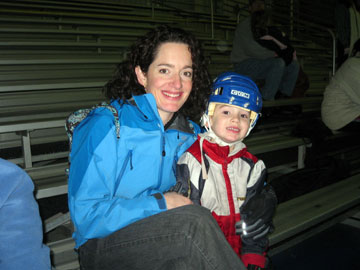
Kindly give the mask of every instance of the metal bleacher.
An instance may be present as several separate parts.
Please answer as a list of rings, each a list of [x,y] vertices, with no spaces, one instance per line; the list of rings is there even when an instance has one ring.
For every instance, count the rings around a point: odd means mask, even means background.
[[[234,0],[228,1],[221,8],[214,9],[215,1],[202,5],[187,1],[121,1],[72,0],[68,1],[46,0],[1,0],[0,6],[0,155],[25,169],[34,182],[38,201],[67,193],[68,144],[64,126],[66,116],[80,108],[87,108],[104,100],[101,89],[111,76],[116,64],[122,61],[128,47],[137,37],[157,25],[168,24],[184,28],[194,33],[202,42],[204,51],[209,63],[210,74],[214,78],[218,73],[232,69],[229,59],[236,23],[248,14],[245,5]],[[357,183],[359,171],[354,171],[353,176],[344,182],[295,199],[280,205],[275,221],[278,226],[271,239],[272,245],[278,249],[283,242],[309,228],[324,222],[334,216],[343,217],[360,203]],[[301,20],[293,24],[292,38],[299,57],[299,61],[310,79],[310,88],[303,98],[264,102],[264,108],[298,105],[302,106],[302,115],[298,118],[319,117],[322,94],[330,77],[332,60],[331,37],[326,31],[319,31],[328,25],[315,29],[308,30],[309,21]],[[280,121],[260,121],[252,134],[245,142],[252,153],[258,155],[291,149],[296,152],[295,158],[269,169],[269,173],[304,168],[304,157],[312,142],[307,138],[294,137],[291,132],[297,122],[296,118],[285,118]],[[79,269],[73,240],[67,236],[60,239],[46,242],[51,249],[53,266],[58,270]],[[61,213],[44,221],[45,232],[48,233],[60,226],[72,227],[67,213]],[[321,201],[320,195],[328,192],[330,198],[335,198],[335,190],[352,191],[347,200],[339,198],[336,205]],[[317,209],[301,224],[297,223],[296,215],[303,213],[305,207]],[[274,5],[275,15],[289,13],[287,1],[279,1],[284,5]],[[288,25],[289,21],[287,17],[278,16],[278,24]],[[358,166],[358,157],[354,154],[354,168]],[[333,154],[350,156],[341,151]],[[284,222],[285,217],[290,218],[292,222]],[[321,203],[325,208],[316,207]]]

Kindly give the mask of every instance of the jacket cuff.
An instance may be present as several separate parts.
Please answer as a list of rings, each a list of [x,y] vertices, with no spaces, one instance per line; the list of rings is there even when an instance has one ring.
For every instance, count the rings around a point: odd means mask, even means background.
[[[158,204],[159,208],[163,210],[163,209],[167,209],[166,204],[166,203],[165,199],[161,193],[154,193],[156,194],[152,194],[153,198],[154,196]]]
[[[267,258],[263,255],[252,253],[248,253],[241,255],[241,258],[246,268],[249,264],[260,266],[261,268],[265,268],[266,259]]]

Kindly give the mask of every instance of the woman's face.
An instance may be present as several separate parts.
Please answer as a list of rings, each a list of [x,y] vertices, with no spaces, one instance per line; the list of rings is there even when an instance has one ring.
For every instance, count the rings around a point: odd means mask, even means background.
[[[144,86],[146,93],[150,93],[154,95],[156,102],[159,114],[164,124],[166,124],[177,111],[181,108],[188,98],[192,88],[192,80],[193,74],[191,54],[186,44],[169,42],[170,43],[164,43],[159,47],[157,55],[154,60],[150,65],[147,73],[142,72],[138,65],[135,69],[138,81]]]
[[[254,13],[253,12],[265,10],[265,4],[264,0],[255,0],[250,6],[250,13]]]

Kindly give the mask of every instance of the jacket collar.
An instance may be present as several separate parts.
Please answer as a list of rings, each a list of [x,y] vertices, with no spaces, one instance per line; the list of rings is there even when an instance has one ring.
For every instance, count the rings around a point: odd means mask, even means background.
[[[194,127],[192,123],[187,120],[186,119],[182,114],[176,113],[170,121],[171,122],[169,126],[168,126],[166,130],[178,130],[185,133],[194,134]]]
[[[234,148],[232,152],[230,154],[230,147],[228,146],[220,146],[216,143],[212,143],[209,139],[205,137],[203,144],[203,150],[211,159],[220,164],[227,163],[229,163],[234,159],[244,155],[244,154],[247,150],[245,144],[240,141],[238,143],[234,144]],[[203,134],[200,135],[203,136]]]
[[[142,95],[134,96],[126,102],[129,104],[137,107],[142,114],[148,119],[157,121],[164,129],[163,124],[157,109],[155,97],[151,94],[144,94]],[[173,117],[169,122],[170,124],[166,126],[166,130],[175,130],[191,134],[195,134],[195,130],[193,124],[186,119],[182,114],[175,113]],[[121,101],[118,102],[121,104]]]

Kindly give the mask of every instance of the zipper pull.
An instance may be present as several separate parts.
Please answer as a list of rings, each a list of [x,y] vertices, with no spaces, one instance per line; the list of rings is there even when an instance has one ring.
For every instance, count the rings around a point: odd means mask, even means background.
[[[165,149],[165,138],[163,134],[162,141],[163,145],[161,146],[163,147],[162,154],[163,158],[166,154]]]
[[[130,170],[133,170],[132,157],[132,151],[130,151]]]

